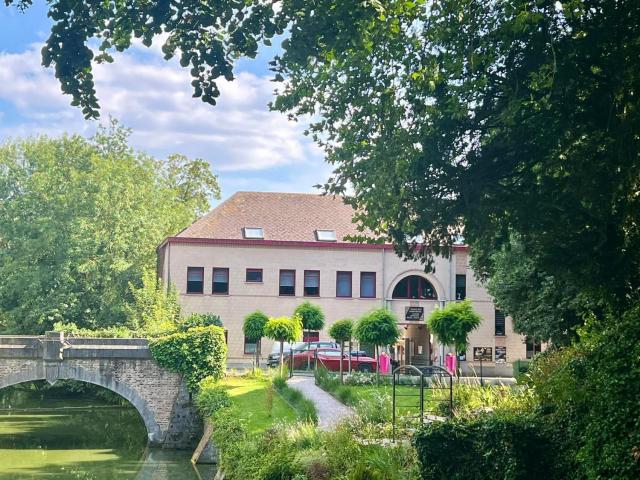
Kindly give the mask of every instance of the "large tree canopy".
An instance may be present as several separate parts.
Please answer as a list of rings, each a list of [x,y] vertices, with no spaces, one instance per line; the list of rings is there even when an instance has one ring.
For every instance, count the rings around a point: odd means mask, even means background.
[[[461,232],[474,249],[481,275],[492,273],[491,253],[515,232],[542,269],[617,306],[626,304],[640,280],[639,111],[640,2],[629,0],[498,0],[390,1],[294,0],[267,2],[261,0],[183,1],[51,2],[49,14],[55,23],[42,55],[45,66],[54,65],[64,92],[69,93],[88,117],[97,115],[98,104],[91,72],[91,62],[110,61],[109,52],[126,50],[135,36],[148,46],[156,34],[168,33],[163,49],[167,58],[179,55],[182,66],[192,68],[194,95],[213,104],[218,93],[216,78],[233,79],[233,61],[240,56],[255,56],[260,44],[284,33],[283,52],[272,62],[276,80],[286,79],[273,107],[296,116],[315,114],[310,133],[325,147],[328,161],[336,166],[335,174],[324,187],[339,194],[352,187],[351,201],[362,213],[358,220],[379,235],[394,239],[402,252],[428,260],[433,253],[446,253]],[[425,239],[430,249],[414,249],[409,239]],[[100,55],[94,55],[87,41],[101,38]],[[4,0],[26,9],[31,0]]]
[[[72,322],[81,327],[96,327],[127,324],[135,329],[143,319],[132,318],[135,288],[141,286],[144,268],[155,269],[157,245],[166,237],[182,229],[209,208],[208,197],[220,196],[217,181],[206,162],[177,156],[161,161],[131,150],[127,145],[127,131],[114,123],[111,128],[103,129],[90,141],[78,136],[55,138],[42,137],[8,142],[0,146],[0,330],[25,333],[40,333],[58,321]]]

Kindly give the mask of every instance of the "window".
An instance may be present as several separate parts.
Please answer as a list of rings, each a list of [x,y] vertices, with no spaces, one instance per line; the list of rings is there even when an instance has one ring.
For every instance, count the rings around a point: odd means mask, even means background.
[[[456,279],[455,300],[465,300],[466,296],[466,275],[456,275]]]
[[[352,272],[344,271],[338,271],[336,279],[336,297],[352,297]]]
[[[291,296],[295,295],[295,270],[280,270],[279,285],[279,295],[286,296]]]
[[[541,343],[531,338],[527,337],[525,338],[526,348],[526,358],[531,359],[537,354],[541,352]]]
[[[247,268],[246,271],[246,282],[251,283],[262,283],[263,281],[263,270],[259,269]]]
[[[244,354],[255,354],[256,352],[257,347],[257,343],[249,340],[248,339],[245,335],[244,340]]]
[[[316,230],[316,237],[318,241],[334,242],[338,241],[337,240],[336,232],[333,230]]]
[[[264,239],[264,233],[262,228],[258,227],[247,227],[243,228],[243,237],[246,239]]]
[[[187,267],[187,288],[186,292],[194,294],[203,294],[204,276],[204,267]]]
[[[429,300],[437,300],[437,295],[435,289],[431,283],[423,277],[417,275],[414,275],[403,278],[395,287],[392,294],[392,298],[418,299]]]
[[[360,277],[360,298],[375,298],[376,294],[376,272],[361,272]]]
[[[320,272],[315,270],[304,270],[304,296],[319,296],[319,292]]]
[[[229,268],[213,268],[212,294],[229,294]]]
[[[303,342],[307,343],[308,342],[318,342],[319,340],[319,332],[317,331],[304,331],[303,334]]]
[[[505,336],[505,314],[501,311],[496,309],[495,312],[495,335],[498,336]]]

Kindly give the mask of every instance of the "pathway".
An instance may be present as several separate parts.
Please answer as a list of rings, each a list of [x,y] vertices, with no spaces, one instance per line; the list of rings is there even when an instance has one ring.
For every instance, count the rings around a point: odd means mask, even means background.
[[[327,430],[339,423],[344,419],[355,414],[354,410],[338,401],[331,395],[319,387],[315,385],[315,379],[312,377],[306,377],[302,376],[298,377],[295,376],[288,380],[288,385],[292,388],[299,390],[304,397],[312,401],[316,407],[318,418],[318,426],[323,430]]]

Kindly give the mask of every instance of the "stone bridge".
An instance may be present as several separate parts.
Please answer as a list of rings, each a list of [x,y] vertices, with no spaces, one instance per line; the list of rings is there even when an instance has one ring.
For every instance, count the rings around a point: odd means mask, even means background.
[[[202,422],[191,401],[187,388],[180,375],[159,366],[153,358],[146,339],[124,339],[65,337],[62,332],[47,332],[46,336],[0,336],[0,388],[36,380],[45,380],[52,384],[61,379],[70,379],[95,384],[113,391],[126,399],[137,409],[145,424],[150,445],[178,449],[195,447],[202,433]]]

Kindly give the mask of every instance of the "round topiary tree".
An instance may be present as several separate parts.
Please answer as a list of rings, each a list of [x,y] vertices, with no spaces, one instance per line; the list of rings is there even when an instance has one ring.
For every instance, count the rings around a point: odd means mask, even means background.
[[[427,319],[428,328],[432,331],[441,344],[455,348],[457,353],[462,352],[467,350],[469,333],[478,327],[482,320],[479,314],[474,311],[469,300],[458,302],[450,303],[443,308],[434,310]]]
[[[325,321],[325,316],[322,310],[319,306],[306,301],[296,307],[293,314],[301,318],[303,329],[307,331],[307,333],[312,330],[320,330],[324,327]],[[309,369],[310,358],[308,356],[308,362],[307,369]],[[310,341],[308,337],[308,349],[310,345]]]
[[[354,335],[360,342],[373,344],[375,348],[375,357],[378,361],[379,346],[395,344],[401,334],[397,324],[397,320],[393,313],[385,308],[381,308],[372,311],[364,315],[357,323],[354,331]],[[376,368],[376,372],[379,372],[379,368]]]
[[[261,341],[264,334],[264,329],[268,319],[267,315],[260,311],[256,311],[251,313],[244,318],[243,329],[243,333],[248,340],[256,343],[255,354],[255,366],[259,368],[259,363],[261,352]]]
[[[292,343],[299,339],[302,334],[302,323],[300,318],[294,315],[293,317],[285,317],[269,318],[264,328],[264,335],[269,338],[274,340],[280,342],[280,375],[283,376],[283,343],[286,342]]]
[[[340,343],[341,352],[340,371],[340,375],[341,383],[343,383],[343,367],[344,347],[344,343],[352,340],[354,324],[351,319],[342,319],[333,323],[329,330],[329,334],[335,341]],[[349,352],[349,366],[351,362],[351,352]]]

